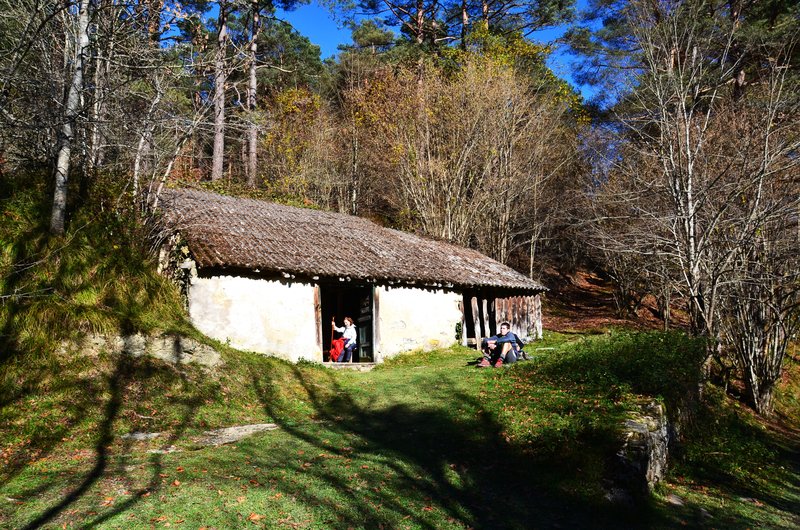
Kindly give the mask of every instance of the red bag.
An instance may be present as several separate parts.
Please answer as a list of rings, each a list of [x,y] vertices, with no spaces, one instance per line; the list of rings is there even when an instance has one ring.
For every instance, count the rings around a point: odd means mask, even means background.
[[[344,350],[344,346],[345,340],[344,338],[338,338],[331,341],[331,349],[329,350],[331,362],[337,362],[339,358]]]

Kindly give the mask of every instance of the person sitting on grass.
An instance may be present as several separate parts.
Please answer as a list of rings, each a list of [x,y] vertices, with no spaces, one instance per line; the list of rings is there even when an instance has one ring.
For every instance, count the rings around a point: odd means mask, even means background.
[[[518,335],[510,331],[510,324],[507,322],[501,322],[498,336],[488,337],[482,340],[482,346],[483,358],[477,367],[499,367],[505,364],[511,364],[523,359],[527,360],[527,356],[523,350],[524,344]]]
[[[476,366],[480,368],[492,367],[493,363],[497,357],[496,352],[500,352],[497,348],[497,336],[484,337],[481,342],[481,350],[483,358],[481,360]]]

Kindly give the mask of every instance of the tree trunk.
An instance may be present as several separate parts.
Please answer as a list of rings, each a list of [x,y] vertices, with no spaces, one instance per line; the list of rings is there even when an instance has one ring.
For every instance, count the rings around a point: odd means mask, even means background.
[[[53,205],[50,226],[50,232],[55,235],[63,235],[65,230],[65,217],[70,159],[75,123],[80,110],[80,98],[83,85],[84,67],[84,54],[89,45],[88,27],[89,23],[89,0],[82,0],[79,6],[77,34],[75,36],[75,62],[72,80],[67,96],[64,113],[64,121],[59,137],[59,143],[54,171],[55,187]]]
[[[762,377],[756,371],[755,366],[751,364],[745,367],[744,380],[747,398],[756,412],[767,417],[772,413],[774,408],[773,397],[773,391],[774,385],[768,381],[762,381]]]
[[[349,213],[352,215],[356,215],[358,210],[358,191],[359,168],[358,164],[359,142],[357,130],[357,124],[354,117],[353,119],[352,127],[353,135],[351,149],[351,159],[350,192],[350,204]]]
[[[221,179],[223,175],[224,155],[225,109],[225,90],[226,76],[225,67],[227,32],[227,1],[220,1],[218,22],[219,28],[217,43],[218,45],[215,58],[214,128],[214,134],[211,181],[215,181]]]
[[[137,147],[133,168],[133,190],[132,192],[134,204],[138,201],[139,191],[145,152],[152,142],[152,135],[154,128],[153,117],[162,97],[163,93],[159,79],[156,77],[152,83],[156,93],[143,122]]]
[[[416,9],[416,42],[419,46],[423,43],[424,37],[424,5],[423,0],[417,0]]]
[[[256,69],[257,45],[257,40],[260,30],[260,15],[259,11],[258,0],[252,0],[252,21],[250,50],[249,81],[247,95],[247,108],[250,115],[250,120],[248,131],[247,172],[248,185],[252,188],[257,187],[257,149],[258,127],[254,120],[254,113],[256,109],[257,83]]]
[[[462,0],[461,7],[461,41],[460,45],[462,50],[466,50],[466,38],[467,38],[469,18],[467,10],[467,4],[466,0]]]

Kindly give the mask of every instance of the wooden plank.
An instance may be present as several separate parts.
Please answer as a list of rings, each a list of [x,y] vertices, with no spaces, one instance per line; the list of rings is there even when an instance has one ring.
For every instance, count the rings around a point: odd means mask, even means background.
[[[482,298],[481,306],[482,308],[482,321],[484,336],[490,336],[491,332],[489,322],[488,306],[488,302],[486,298]]]
[[[542,339],[543,337],[542,309],[541,298],[539,294],[534,296],[534,319],[533,324],[534,334],[534,338],[538,340]]]
[[[488,322],[490,327],[488,331],[487,330],[487,335],[497,335],[497,316],[496,299],[491,297],[488,301]]]
[[[512,325],[512,331],[518,335],[521,335],[522,331],[522,326],[521,324],[524,311],[523,304],[523,298],[517,295],[514,299],[515,310],[514,311],[514,319]]]
[[[466,326],[467,324],[466,319],[464,298],[463,295],[461,299],[458,303],[459,310],[461,313],[461,342],[462,346],[467,346],[467,333]]]
[[[472,320],[473,320],[472,324],[474,327],[474,331],[476,343],[476,349],[480,351],[481,347],[481,343],[480,316],[478,302],[478,300],[476,296],[471,297]]]
[[[515,297],[511,296],[508,299],[508,310],[507,321],[510,323],[512,332],[516,332],[516,301]]]
[[[527,338],[529,337],[530,312],[531,308],[529,296],[522,296],[522,303],[523,311],[521,321],[521,331],[520,336]]]
[[[380,345],[379,307],[379,289],[377,286],[373,286],[372,290],[373,302],[372,327],[372,357],[374,362],[380,362],[378,358],[378,353]]]
[[[529,338],[534,339],[536,338],[536,334],[534,329],[535,315],[536,308],[535,299],[534,295],[529,297],[530,305],[530,310],[528,328],[529,326]]]
[[[320,286],[315,283],[314,290],[313,299],[315,315],[316,335],[316,344],[320,357],[320,361],[324,360],[323,338],[322,325],[321,297]]]

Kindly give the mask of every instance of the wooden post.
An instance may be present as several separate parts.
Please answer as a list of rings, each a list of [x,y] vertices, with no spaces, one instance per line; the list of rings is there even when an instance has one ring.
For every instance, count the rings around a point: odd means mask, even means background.
[[[488,305],[488,301],[486,298],[482,298],[482,316],[483,328],[484,332],[487,337],[491,335],[489,323]]]
[[[372,352],[373,362],[378,363],[378,353],[380,345],[379,306],[379,288],[373,285],[372,290],[373,299],[372,326]]]
[[[534,338],[538,340],[543,338],[542,308],[540,295],[536,294],[534,297],[534,307],[533,322]]]
[[[313,301],[314,305],[316,329],[316,342],[320,357],[320,361],[324,361],[324,354],[323,343],[321,301],[320,287],[317,283],[314,287]]]
[[[517,334],[521,337],[527,337],[528,333],[530,317],[531,306],[528,302],[529,298],[528,296],[522,296],[522,320],[520,320],[521,333]]]
[[[517,309],[516,298],[511,295],[508,299],[508,311],[507,320],[511,326],[511,331],[517,333],[516,318],[516,311]]]
[[[490,328],[487,332],[487,335],[497,335],[497,315],[496,298],[492,298],[488,300],[488,320]]]
[[[478,302],[478,300],[476,296],[471,297],[472,320],[473,320],[472,324],[474,328],[476,344],[476,349],[480,351],[481,347],[481,341],[480,316]]]
[[[467,332],[466,328],[467,324],[466,319],[464,298],[463,295],[460,301],[459,299],[458,306],[461,313],[461,342],[462,346],[467,346]]]

